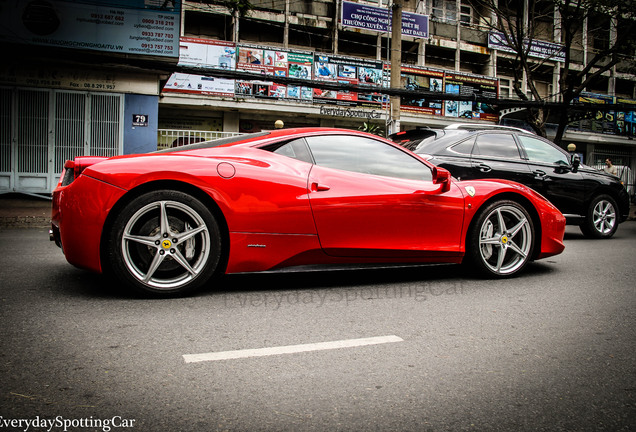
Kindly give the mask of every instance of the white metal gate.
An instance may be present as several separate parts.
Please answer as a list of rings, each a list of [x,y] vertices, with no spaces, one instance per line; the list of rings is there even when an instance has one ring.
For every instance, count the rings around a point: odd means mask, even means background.
[[[123,152],[123,123],[124,97],[120,94],[89,93],[60,90],[39,89],[0,88],[0,193],[13,192],[44,194],[50,193],[55,185],[62,170],[65,160],[81,155],[114,156]]]

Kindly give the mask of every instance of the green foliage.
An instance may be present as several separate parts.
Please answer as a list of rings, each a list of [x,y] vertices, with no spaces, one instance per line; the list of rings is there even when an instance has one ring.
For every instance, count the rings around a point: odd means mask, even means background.
[[[365,132],[371,133],[379,136],[383,136],[384,132],[381,126],[377,124],[375,124],[371,122],[365,122],[360,126],[359,126],[358,130]]]

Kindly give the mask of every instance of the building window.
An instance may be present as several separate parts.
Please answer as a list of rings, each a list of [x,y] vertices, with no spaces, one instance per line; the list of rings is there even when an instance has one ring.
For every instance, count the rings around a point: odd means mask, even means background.
[[[499,81],[499,97],[504,98],[509,98],[512,96],[511,89],[511,80],[507,79],[500,78]]]
[[[456,1],[451,0],[433,0],[431,10],[431,18],[435,20],[450,23],[456,23],[458,17]],[[471,25],[473,21],[473,10],[471,6],[463,4],[460,5],[459,18],[461,23],[467,25]]]
[[[460,19],[461,23],[466,25],[470,25],[472,24],[473,12],[472,7],[467,5],[461,5],[460,10]]]

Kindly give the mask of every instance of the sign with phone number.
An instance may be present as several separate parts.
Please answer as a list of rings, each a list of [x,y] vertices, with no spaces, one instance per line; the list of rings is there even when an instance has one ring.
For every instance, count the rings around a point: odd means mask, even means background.
[[[4,5],[0,18],[0,41],[92,50],[169,57],[178,57],[180,26],[180,0],[162,3],[158,2],[156,6],[146,4],[141,0],[124,0],[116,3],[108,0],[94,0],[83,3],[61,0],[49,0],[45,2],[32,1],[24,5],[19,2]]]

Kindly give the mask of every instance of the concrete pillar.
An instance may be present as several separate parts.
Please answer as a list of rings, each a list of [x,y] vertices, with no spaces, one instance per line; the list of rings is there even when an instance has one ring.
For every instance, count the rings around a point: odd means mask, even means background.
[[[223,132],[239,132],[239,111],[225,111],[223,118]]]

